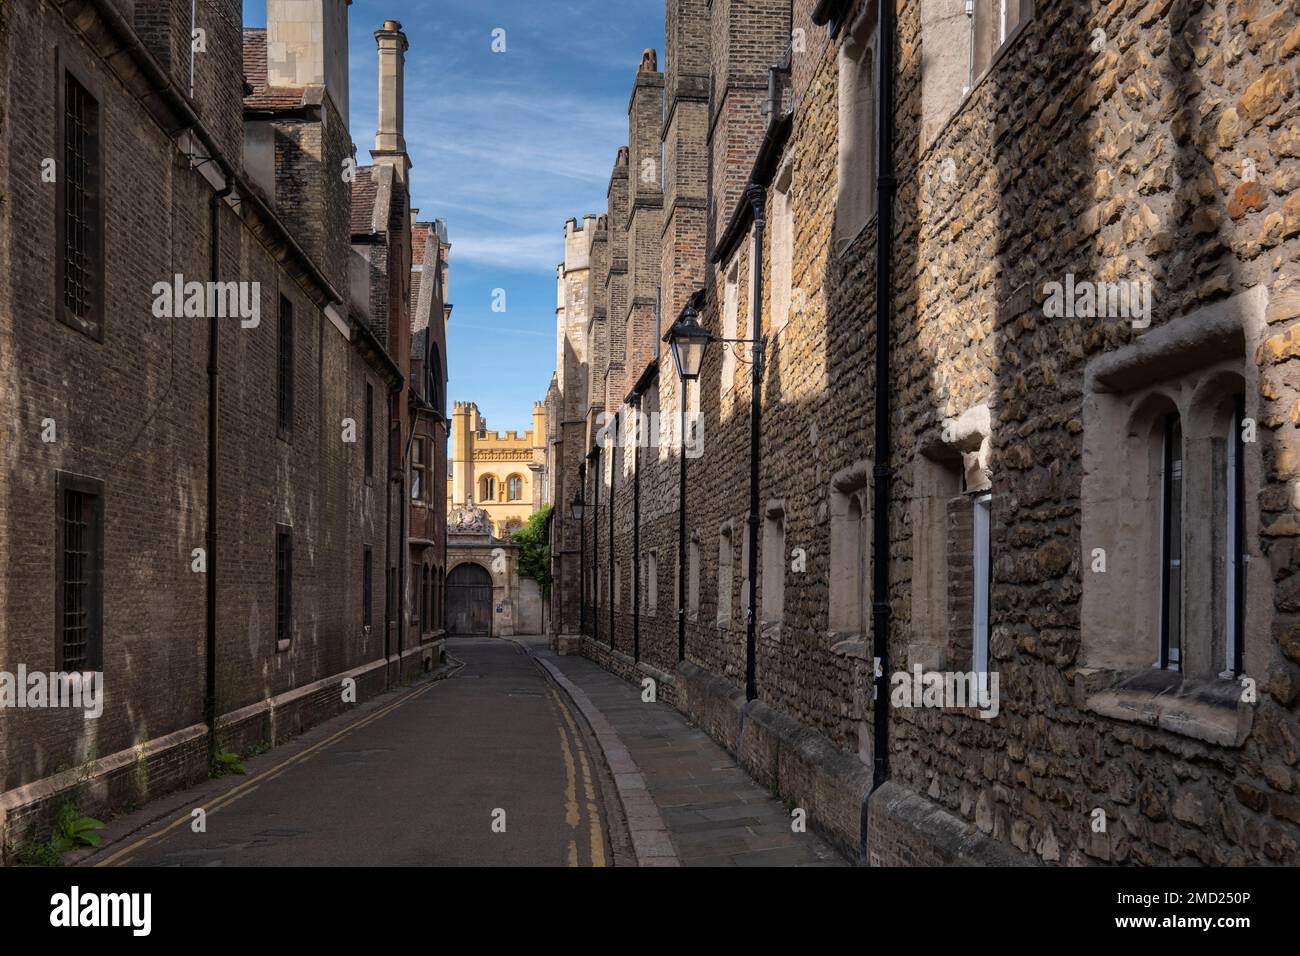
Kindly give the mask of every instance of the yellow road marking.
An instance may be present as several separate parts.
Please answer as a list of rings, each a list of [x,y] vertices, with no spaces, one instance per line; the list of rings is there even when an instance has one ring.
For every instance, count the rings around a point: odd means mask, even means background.
[[[253,777],[244,783],[221,795],[203,808],[207,816],[250,793],[262,784],[278,776],[291,766],[304,761],[329,745],[389,713],[398,707],[433,688],[438,682],[432,682],[407,694],[360,720],[264,772]],[[186,813],[165,827],[147,835],[93,864],[97,867],[112,866],[119,860],[124,864],[141,849],[159,838],[192,820],[192,814]]]
[[[600,814],[595,802],[595,792],[593,780],[581,735],[569,709],[552,687],[547,688],[559,706],[561,712],[573,735],[578,751],[583,776],[590,830],[591,861],[594,867],[606,867]]]

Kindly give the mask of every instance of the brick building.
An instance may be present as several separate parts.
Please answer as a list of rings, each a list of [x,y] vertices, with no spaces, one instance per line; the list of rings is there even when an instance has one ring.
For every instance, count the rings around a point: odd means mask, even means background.
[[[1283,1],[1074,5],[900,0],[889,11],[862,0],[667,0],[663,73],[648,50],[631,84],[628,144],[613,160],[606,215],[586,218],[585,322],[559,328],[554,462],[557,642],[656,688],[841,847],[873,863],[1231,864],[1300,862],[1300,622],[1296,612],[1300,274],[1300,146],[1296,7]],[[663,336],[689,303],[714,336],[697,381],[683,388]],[[754,338],[760,338],[757,487],[750,486]]]
[[[378,31],[382,113],[372,168],[356,171],[348,129],[347,0],[268,0],[266,30],[244,30],[238,4],[221,2],[190,9],[162,2],[20,0],[5,4],[0,37],[0,389],[10,414],[0,446],[0,672],[102,672],[103,713],[93,720],[71,708],[6,706],[0,713],[0,838],[9,845],[76,788],[87,811],[138,802],[206,777],[210,747],[236,752],[279,741],[349,706],[339,688],[352,677],[360,701],[437,660],[436,630],[407,635],[400,623],[419,610],[415,592],[398,608],[396,576],[418,560],[402,540],[412,421],[428,431],[432,468],[446,468],[438,421],[445,328],[445,241],[438,246],[441,279],[429,290],[412,288],[412,224],[401,122],[401,31],[391,20]],[[441,535],[442,484],[435,478],[421,540],[421,567],[440,567],[422,552]],[[383,212],[358,231],[359,206]],[[193,28],[203,30],[204,50],[190,57]],[[414,332],[424,366],[410,357]]]

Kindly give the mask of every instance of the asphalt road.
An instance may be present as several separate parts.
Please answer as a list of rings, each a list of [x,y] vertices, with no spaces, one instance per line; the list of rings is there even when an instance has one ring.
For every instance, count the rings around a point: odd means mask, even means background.
[[[333,723],[305,746],[275,750],[249,763],[249,776],[234,789],[206,797],[206,832],[193,832],[191,807],[113,845],[98,862],[119,865],[186,866],[335,866],[358,865],[599,866],[613,864],[602,785],[603,765],[577,716],[527,655],[511,641],[482,639],[449,641],[448,654],[464,664],[451,678],[419,686],[355,720]]]

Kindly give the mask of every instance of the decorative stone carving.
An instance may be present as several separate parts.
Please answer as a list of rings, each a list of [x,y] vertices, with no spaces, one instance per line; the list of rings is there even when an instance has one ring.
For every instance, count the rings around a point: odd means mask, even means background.
[[[448,518],[448,531],[465,534],[490,534],[492,529],[491,521],[487,510],[476,507],[471,495],[463,505],[455,506],[451,509]]]

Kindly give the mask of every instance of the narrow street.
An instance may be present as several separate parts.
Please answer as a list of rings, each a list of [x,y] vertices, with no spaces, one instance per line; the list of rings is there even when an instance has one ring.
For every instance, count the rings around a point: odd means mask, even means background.
[[[449,655],[461,664],[449,677],[382,698],[373,712],[328,722],[289,746],[248,761],[248,775],[232,790],[220,780],[200,787],[179,811],[114,844],[87,862],[114,865],[203,866],[473,865],[478,866],[605,866],[613,863],[598,759],[564,700],[519,645],[506,640],[456,640]],[[201,805],[206,811],[206,832],[192,832],[192,810]],[[502,815],[505,832],[495,832]]]

